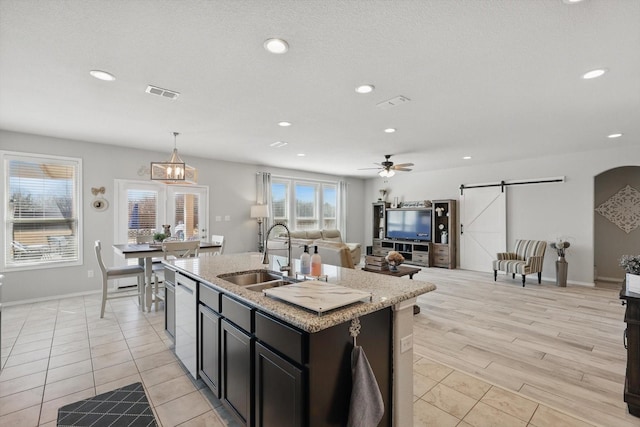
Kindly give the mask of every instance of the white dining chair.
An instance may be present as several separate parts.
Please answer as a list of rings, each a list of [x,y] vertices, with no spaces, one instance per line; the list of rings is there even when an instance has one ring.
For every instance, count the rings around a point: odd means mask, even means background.
[[[161,262],[163,258],[152,258],[152,274],[153,286],[157,287],[159,280],[160,275],[164,281],[164,267]],[[149,235],[140,235],[136,237],[136,244],[149,244],[154,243],[153,236]]]
[[[195,257],[199,256],[200,241],[198,240],[183,241],[173,240],[165,240],[162,244],[162,249],[165,260],[173,260],[182,258]],[[164,290],[164,284],[160,285],[157,280],[153,283],[151,303],[155,306],[155,311],[158,311],[158,308],[160,301],[165,301]]]
[[[102,275],[102,297],[100,318],[104,317],[106,302],[109,299],[121,298],[134,296],[138,297],[139,304],[144,305],[143,300],[143,291],[145,280],[145,268],[139,265],[135,265],[116,267],[106,267],[103,261],[101,253],[101,244],[100,240],[96,240],[94,245],[96,256]],[[109,292],[107,281],[126,277],[137,277],[137,286],[136,293],[129,291],[115,291]]]
[[[214,244],[219,244],[221,247],[211,253],[214,255],[220,255],[223,253],[224,245],[224,236],[220,235],[211,235],[211,243]]]

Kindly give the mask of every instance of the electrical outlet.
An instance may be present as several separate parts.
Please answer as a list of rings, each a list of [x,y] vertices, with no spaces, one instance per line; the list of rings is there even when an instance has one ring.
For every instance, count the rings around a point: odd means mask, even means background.
[[[224,221],[230,221],[231,219],[230,215],[226,215],[224,218]]]
[[[88,270],[87,275],[88,273],[88,278],[93,278],[94,276],[94,271],[92,270]]]
[[[409,335],[402,338],[401,337],[401,342],[400,353],[404,353],[412,349],[413,345],[412,334]]]
[[[220,222],[222,219],[222,217],[220,216],[215,216],[215,220],[216,222]]]

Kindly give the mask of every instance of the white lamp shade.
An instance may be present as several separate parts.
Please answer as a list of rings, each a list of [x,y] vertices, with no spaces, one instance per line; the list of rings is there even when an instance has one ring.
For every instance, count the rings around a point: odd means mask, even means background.
[[[250,213],[251,218],[267,218],[270,216],[269,213],[268,205],[255,205],[251,207],[251,215]]]

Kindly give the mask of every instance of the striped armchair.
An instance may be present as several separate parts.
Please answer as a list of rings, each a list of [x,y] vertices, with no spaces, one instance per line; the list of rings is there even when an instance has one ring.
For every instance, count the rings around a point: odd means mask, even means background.
[[[511,274],[514,279],[516,274],[522,274],[522,286],[525,287],[525,278],[527,274],[538,273],[538,283],[541,283],[541,276],[546,245],[546,241],[528,240],[516,240],[514,252],[497,253],[497,260],[493,260],[494,280],[497,281],[497,271],[503,271]]]

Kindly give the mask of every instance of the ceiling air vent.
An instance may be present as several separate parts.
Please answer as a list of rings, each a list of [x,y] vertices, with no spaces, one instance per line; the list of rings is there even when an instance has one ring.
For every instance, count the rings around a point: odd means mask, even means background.
[[[406,103],[410,101],[410,99],[404,96],[400,95],[388,100],[382,102],[376,105],[378,107],[382,109],[388,109],[393,108]]]
[[[177,99],[179,95],[179,93],[177,92],[161,88],[155,86],[149,85],[146,90],[146,92],[152,94],[164,97],[173,100]]]

